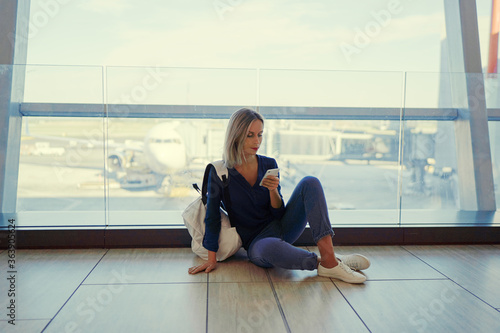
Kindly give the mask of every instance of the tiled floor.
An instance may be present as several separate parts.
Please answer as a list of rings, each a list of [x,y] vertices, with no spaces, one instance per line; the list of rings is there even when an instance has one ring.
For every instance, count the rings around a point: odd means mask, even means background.
[[[372,266],[366,271],[367,281],[362,285],[353,285],[316,276],[316,272],[275,269],[261,269],[249,263],[243,250],[234,257],[218,265],[218,269],[209,274],[189,275],[186,269],[202,261],[186,249],[17,250],[15,280],[9,281],[7,252],[0,253],[0,264],[3,274],[0,280],[1,309],[0,332],[223,332],[427,332],[500,332],[500,245],[471,246],[400,246],[336,247],[338,253],[362,252],[372,260]],[[15,326],[8,324],[10,299],[15,299]],[[16,298],[8,297],[11,288],[15,288]]]

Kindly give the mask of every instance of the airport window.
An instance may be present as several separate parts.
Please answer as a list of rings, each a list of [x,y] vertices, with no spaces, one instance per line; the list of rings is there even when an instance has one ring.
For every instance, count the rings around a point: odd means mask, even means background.
[[[98,72],[106,74],[107,94],[115,103],[59,103],[57,93],[36,96],[35,82],[44,82],[40,76],[70,78],[76,69],[69,66],[69,75],[60,67],[55,68],[58,75],[50,75],[52,68],[27,68],[27,102],[21,104],[22,124],[17,205],[20,225],[28,227],[71,227],[182,226],[181,212],[198,193],[191,188],[193,182],[200,183],[205,164],[221,158],[225,130],[229,116],[238,106],[217,104],[224,100],[224,93],[208,91],[210,78],[221,72],[237,81],[243,76],[258,91],[246,90],[245,94],[233,96],[232,105],[239,99],[248,102],[257,96],[261,105],[254,106],[266,117],[264,143],[259,153],[276,158],[282,170],[282,191],[286,201],[299,180],[306,175],[317,176],[323,183],[332,219],[336,225],[392,225],[441,223],[461,209],[458,174],[461,168],[454,153],[456,142],[453,120],[456,116],[455,102],[446,99],[448,90],[439,91],[439,83],[454,80],[439,73],[364,72],[252,70],[159,68],[154,69],[170,73],[169,78],[148,92],[144,99],[130,104],[122,103],[122,96],[139,91],[152,68],[109,67]],[[78,85],[85,87],[104,81],[98,75],[81,78]],[[198,100],[208,105],[175,105],[174,100]],[[192,87],[181,95],[169,93],[170,88],[179,85]],[[496,136],[494,123],[490,122],[492,139]],[[287,93],[293,94],[288,105],[284,105]],[[488,92],[496,81],[486,80]],[[74,99],[88,98],[88,93]],[[307,95],[298,93],[311,89]],[[99,99],[97,91],[92,99]]]
[[[444,73],[442,45],[445,16],[443,3],[427,1],[417,3],[376,1],[348,4],[342,9],[324,0],[290,6],[283,2],[270,3],[263,1],[245,2],[222,11],[205,3],[197,7],[174,2],[162,5],[154,15],[168,17],[176,13],[174,20],[150,20],[144,31],[136,14],[144,5],[118,6],[115,16],[109,16],[109,7],[76,1],[67,3],[50,22],[50,29],[34,24],[28,54],[29,62],[47,65],[17,65],[25,82],[17,87],[25,94],[19,104],[22,126],[19,142],[19,169],[15,204],[21,227],[71,227],[182,226],[181,212],[196,194],[189,184],[201,181],[201,174],[207,162],[220,158],[226,124],[231,113],[242,106],[256,107],[266,118],[264,143],[260,153],[276,158],[282,169],[283,195],[287,198],[298,181],[305,175],[316,175],[324,185],[332,219],[336,225],[412,225],[450,223],[471,223],[470,219],[455,218],[471,199],[464,189],[464,172],[470,172],[463,159],[455,154],[462,150],[456,134],[456,121],[467,104],[453,97],[466,95],[460,90],[468,75]],[[494,182],[498,185],[498,85],[495,76],[482,75],[476,79],[484,83],[489,120],[489,138]],[[93,19],[96,29],[74,30],[80,38],[66,34],[62,24],[76,24],[85,17]],[[112,26],[133,13],[134,17],[124,39],[117,38]],[[86,41],[95,40],[103,32],[102,46],[90,59]],[[43,6],[32,0],[31,19],[42,16]],[[355,20],[346,21],[345,11],[360,11]],[[67,47],[68,37],[82,42],[73,49]],[[189,23],[196,17],[206,23],[195,28]],[[478,0],[479,17],[485,16],[484,4]],[[414,29],[424,18],[428,24],[424,29]],[[164,43],[157,43],[160,32],[166,38]],[[498,205],[499,196],[496,185],[493,195]],[[135,59],[142,59],[138,66],[129,66]],[[246,26],[258,27],[245,35]],[[192,46],[183,43],[189,35]],[[65,63],[88,64],[84,66],[72,66]],[[137,58],[138,52],[149,56]],[[140,45],[132,50],[127,45]]]

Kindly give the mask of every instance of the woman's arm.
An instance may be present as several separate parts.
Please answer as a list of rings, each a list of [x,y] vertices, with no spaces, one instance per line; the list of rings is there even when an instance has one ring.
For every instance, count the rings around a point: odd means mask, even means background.
[[[262,185],[267,188],[268,188],[270,194],[271,206],[276,209],[281,208],[283,201],[278,190],[279,182],[279,178],[274,176],[269,176],[265,178],[264,178],[262,182]]]
[[[205,222],[205,233],[202,246],[208,250],[208,258],[207,262],[197,266],[192,267],[187,271],[191,274],[195,274],[204,271],[208,273],[216,268],[217,261],[216,258],[216,253],[218,250],[218,241],[221,225],[220,207],[222,196],[222,184],[218,182],[219,179],[214,168],[212,168],[210,172],[207,187],[207,200]]]
[[[214,168],[212,168],[210,172],[207,187],[207,192],[206,214],[204,222],[205,224],[205,232],[202,244],[204,248],[210,251],[217,252],[218,250],[218,241],[221,228],[221,214],[220,209],[222,197],[222,184]]]
[[[270,199],[271,211],[273,215],[276,219],[280,219],[283,215],[285,211],[284,202],[281,193],[281,189],[279,175],[278,177],[274,176],[268,176],[262,180],[262,185],[269,190]],[[272,160],[266,164],[266,169],[270,169],[279,168],[275,160],[271,159]]]

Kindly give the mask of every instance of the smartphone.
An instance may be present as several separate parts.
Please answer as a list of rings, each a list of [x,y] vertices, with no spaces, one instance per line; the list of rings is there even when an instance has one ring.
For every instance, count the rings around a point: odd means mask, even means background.
[[[276,169],[268,169],[266,172],[266,173],[262,179],[259,185],[262,186],[262,182],[264,179],[265,178],[270,175],[277,177],[278,177],[279,173],[279,168],[274,168]]]

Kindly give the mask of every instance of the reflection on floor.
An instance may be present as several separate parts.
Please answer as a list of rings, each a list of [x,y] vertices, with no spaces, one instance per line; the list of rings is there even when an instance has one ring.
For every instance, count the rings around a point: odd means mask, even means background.
[[[363,285],[353,285],[317,276],[315,271],[288,271],[280,269],[261,269],[249,263],[243,249],[234,257],[218,265],[217,270],[209,274],[187,275],[187,268],[202,261],[186,249],[16,250],[15,273],[8,273],[8,254],[4,250],[0,255],[3,276],[0,281],[1,309],[0,332],[294,332],[500,332],[500,245],[461,245],[457,246],[384,246],[336,247],[338,253],[362,252],[372,260],[372,267],[365,271],[368,280]],[[9,324],[9,313],[15,313],[15,327]],[[15,290],[15,298],[7,295]],[[12,312],[11,300],[16,302]]]

